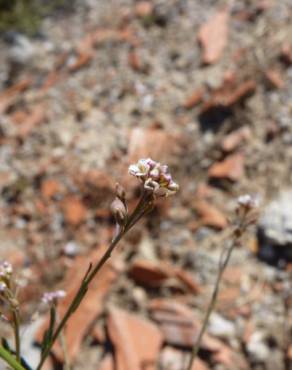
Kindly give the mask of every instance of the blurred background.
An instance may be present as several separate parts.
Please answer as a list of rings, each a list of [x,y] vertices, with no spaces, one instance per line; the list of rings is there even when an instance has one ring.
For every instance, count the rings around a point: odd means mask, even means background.
[[[139,195],[139,183],[127,173],[129,164],[148,157],[169,165],[174,179],[181,185],[179,193],[169,199],[158,201],[155,210],[129,233],[92,287],[80,309],[71,321],[65,334],[71,369],[129,370],[184,370],[209,301],[216,276],[220,252],[229,242],[228,236],[238,196],[247,193],[255,195],[261,200],[259,220],[235,252],[224,276],[218,303],[203,341],[194,370],[221,369],[291,370],[292,353],[291,336],[292,210],[292,0],[82,0],[0,0],[0,258],[11,262],[18,274],[23,325],[23,354],[34,367],[40,354],[37,345],[42,335],[46,309],[40,302],[43,292],[61,288],[70,293],[76,289],[89,261],[97,261],[113,236],[115,225],[109,210],[117,180],[125,187],[130,208],[134,207]],[[46,369],[63,369],[64,354],[57,345]],[[0,325],[0,336],[10,339],[11,329],[4,321]],[[61,312],[67,304],[66,300],[60,304]]]

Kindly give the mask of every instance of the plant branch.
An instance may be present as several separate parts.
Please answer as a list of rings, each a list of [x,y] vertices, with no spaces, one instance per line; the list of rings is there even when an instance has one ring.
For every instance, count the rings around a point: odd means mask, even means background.
[[[18,310],[19,309],[15,308],[13,310],[13,326],[15,341],[15,346],[16,358],[19,363],[21,359],[20,354],[20,338],[19,329],[20,331],[19,322],[19,315]]]
[[[199,349],[202,341],[203,336],[207,328],[210,316],[215,307],[223,274],[232,254],[234,249],[238,243],[239,238],[241,234],[237,234],[236,231],[233,235],[233,240],[227,251],[223,250],[220,257],[219,263],[219,267],[215,285],[212,293],[211,300],[204,318],[204,320],[196,342],[193,348],[190,360],[188,365],[187,370],[192,370],[194,362],[198,354]],[[224,256],[226,251],[226,256]]]
[[[147,206],[147,195],[144,191],[139,202],[132,214],[128,219],[125,225],[121,227],[118,234],[114,238],[107,249],[102,257],[97,263],[93,269],[89,269],[78,290],[76,294],[63,317],[57,327],[51,339],[44,350],[39,364],[37,370],[41,369],[55,342],[61,333],[70,317],[75,311],[79,306],[81,302],[87,291],[88,287],[93,279],[101,269],[110,257],[112,252],[118,243],[121,239],[130,229],[144,214],[148,212],[148,207],[144,207],[146,203]]]

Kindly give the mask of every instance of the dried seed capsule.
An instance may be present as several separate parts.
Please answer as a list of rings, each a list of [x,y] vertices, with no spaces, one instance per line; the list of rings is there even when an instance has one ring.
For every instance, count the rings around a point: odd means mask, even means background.
[[[115,218],[117,223],[122,226],[123,225],[125,224],[127,217],[127,211],[124,203],[117,197],[116,197],[112,203],[111,206],[111,211]]]

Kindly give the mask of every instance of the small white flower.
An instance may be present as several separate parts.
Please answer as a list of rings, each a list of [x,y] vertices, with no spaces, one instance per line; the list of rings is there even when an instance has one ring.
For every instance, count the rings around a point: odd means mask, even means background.
[[[168,189],[174,192],[177,192],[179,189],[179,185],[173,181],[171,181],[168,186]]]
[[[155,169],[151,170],[149,176],[150,174],[151,178],[158,180],[160,175],[160,173],[159,168],[153,168]]]
[[[242,206],[250,208],[257,208],[259,205],[259,198],[257,197],[252,196],[248,194],[246,194],[238,197],[237,202],[240,206]]]
[[[3,282],[0,282],[0,293],[6,292],[4,291],[7,289],[7,285]]]
[[[146,159],[140,159],[137,164],[131,165],[130,165],[129,169],[129,173],[134,176],[139,177],[137,178],[143,177],[148,175],[150,169],[150,165],[148,164]]]
[[[165,197],[169,195],[173,194],[177,192],[179,188],[178,184],[174,182],[170,173],[167,165],[163,165],[149,158],[147,159],[140,159],[136,164],[130,165],[129,169],[129,173],[134,176],[140,179],[144,184],[144,189],[151,192],[158,197]]]
[[[66,292],[63,290],[56,290],[58,291],[48,292],[44,293],[42,298],[42,302],[46,304],[49,304],[59,299],[61,299],[65,297],[66,296]]]

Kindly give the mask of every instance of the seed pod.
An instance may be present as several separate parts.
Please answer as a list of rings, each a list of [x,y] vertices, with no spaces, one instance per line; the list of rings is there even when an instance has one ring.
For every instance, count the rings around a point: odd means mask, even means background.
[[[111,211],[115,218],[117,223],[122,226],[125,224],[127,217],[127,211],[125,205],[122,200],[117,197],[116,197],[112,203],[111,206]]]

